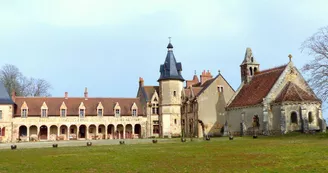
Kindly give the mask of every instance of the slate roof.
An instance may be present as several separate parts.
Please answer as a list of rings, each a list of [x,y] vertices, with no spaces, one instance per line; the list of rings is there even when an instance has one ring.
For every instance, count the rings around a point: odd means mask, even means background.
[[[143,87],[145,91],[145,93],[147,98],[146,99],[147,101],[150,100],[155,92],[156,91],[159,95],[159,86],[145,86]]]
[[[160,77],[158,80],[158,81],[165,80],[177,80],[184,81],[184,79],[181,74],[182,68],[182,66],[180,62],[176,62],[175,55],[174,57],[173,51],[173,47],[171,43],[169,43],[167,47],[168,49],[167,55],[165,60],[164,64],[160,65]]]
[[[86,108],[85,113],[87,115],[97,115],[97,107],[100,101],[104,107],[103,112],[104,116],[114,115],[114,108],[117,101],[121,109],[121,115],[126,116],[131,116],[132,112],[131,110],[133,103],[136,103],[138,110],[138,115],[143,115],[142,107],[138,98],[88,98],[86,101],[84,97],[69,97],[67,100],[63,97],[16,97],[15,100],[16,105],[15,108],[15,116],[21,116],[21,107],[25,101],[28,107],[28,115],[41,115],[41,107],[44,101],[48,107],[48,115],[53,115],[60,116],[60,108],[63,102],[64,102],[67,108],[67,115],[79,115],[79,107],[82,101]]]
[[[14,103],[8,93],[3,83],[0,81],[0,104],[14,104]]]
[[[287,101],[320,101],[316,96],[310,93],[305,91],[295,84],[291,82],[288,82],[284,87],[280,93],[275,100],[276,103]]]
[[[282,73],[286,67],[288,65],[283,65],[283,66],[261,71],[255,74],[250,82],[243,85],[243,86],[238,93],[231,103],[229,104],[227,108],[239,107],[248,106],[259,104],[263,102],[263,98],[265,98]]]

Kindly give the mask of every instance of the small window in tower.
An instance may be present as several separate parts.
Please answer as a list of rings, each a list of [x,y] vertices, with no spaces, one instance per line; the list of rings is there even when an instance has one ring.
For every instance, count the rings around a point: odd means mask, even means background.
[[[176,91],[175,92],[174,90],[173,95],[176,96]]]
[[[255,66],[254,71],[254,73],[255,75],[258,70]]]
[[[174,119],[174,123],[177,124],[177,119]]]
[[[252,67],[249,68],[250,72],[250,75],[253,76],[253,71]]]
[[[251,56],[251,62],[255,61],[254,60],[253,56],[252,58]]]

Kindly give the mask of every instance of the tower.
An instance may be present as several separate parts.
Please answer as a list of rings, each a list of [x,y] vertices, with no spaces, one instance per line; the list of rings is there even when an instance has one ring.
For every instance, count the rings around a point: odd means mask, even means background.
[[[173,53],[173,47],[170,41],[167,47],[168,51],[164,64],[160,65],[160,78],[158,79],[159,85],[159,98],[160,115],[159,119],[160,123],[160,132],[162,137],[166,136],[169,137],[176,135],[181,135],[181,110],[180,112],[181,104],[181,95],[183,88],[183,84],[184,80],[181,74],[182,68],[181,63],[177,63],[175,57]]]
[[[259,71],[259,67],[260,65],[258,64],[253,56],[251,48],[247,48],[246,50],[244,59],[241,65],[240,64],[241,74],[241,80],[243,83],[247,83],[250,82],[251,78],[255,75],[255,73]]]

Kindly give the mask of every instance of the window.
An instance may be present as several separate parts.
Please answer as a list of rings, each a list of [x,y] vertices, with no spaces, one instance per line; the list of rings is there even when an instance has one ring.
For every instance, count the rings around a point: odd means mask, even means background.
[[[173,95],[176,96],[176,91],[173,91]]]
[[[120,116],[120,109],[116,109],[115,111],[115,115],[118,116]]]
[[[153,125],[153,134],[159,134],[159,125]]]
[[[250,72],[250,75],[253,76],[253,71],[252,67],[249,68]]]
[[[42,109],[41,112],[42,110],[41,114],[41,117],[47,117],[47,109]]]
[[[174,119],[174,123],[177,124],[177,119]]]
[[[185,123],[185,119],[182,119],[182,125],[186,124]]]
[[[84,117],[85,115],[85,110],[84,109],[80,109],[80,115],[79,113],[80,117]]]
[[[66,117],[66,109],[61,109],[61,117]]]
[[[26,118],[27,116],[27,109],[22,109],[22,116],[21,114],[22,118]]]
[[[312,112],[309,112],[308,115],[308,119],[309,123],[312,123],[314,120],[312,114]]]
[[[223,86],[220,85],[216,88],[218,88],[218,92],[221,93],[223,92]]]
[[[2,118],[2,110],[0,110],[0,121]]]
[[[61,130],[61,134],[65,134],[65,129],[63,127]]]
[[[296,112],[292,112],[291,115],[291,123],[293,123],[297,124],[298,122],[297,117],[297,113]]]
[[[159,105],[160,104],[156,103],[151,105],[153,106],[152,109],[152,114],[159,114]]]
[[[102,109],[98,109],[97,115],[100,116],[104,115],[103,114],[103,110]]]
[[[137,111],[138,110],[134,109],[132,111],[132,116],[137,116]]]

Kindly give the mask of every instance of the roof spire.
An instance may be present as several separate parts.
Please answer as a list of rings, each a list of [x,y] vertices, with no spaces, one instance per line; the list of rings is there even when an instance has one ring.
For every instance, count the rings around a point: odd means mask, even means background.
[[[288,56],[289,58],[290,63],[292,60],[292,55],[290,53]]]
[[[196,70],[194,70],[194,75],[196,75]]]
[[[168,50],[172,50],[173,49],[173,45],[171,43],[171,37],[167,37],[169,38],[169,42],[168,47],[167,45]]]

